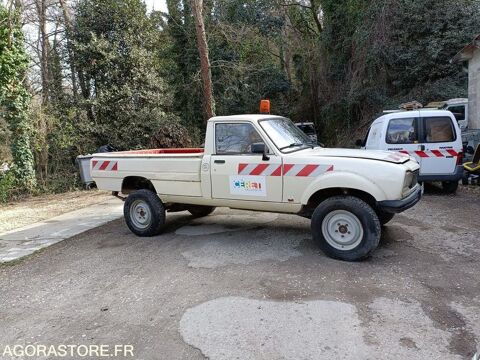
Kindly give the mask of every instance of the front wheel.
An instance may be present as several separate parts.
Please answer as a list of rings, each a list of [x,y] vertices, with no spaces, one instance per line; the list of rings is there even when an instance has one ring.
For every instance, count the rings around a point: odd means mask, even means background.
[[[351,196],[334,196],[320,203],[312,215],[311,224],[313,239],[328,256],[337,259],[348,261],[358,261],[367,258],[378,245],[380,240],[381,232],[381,224],[377,215],[370,205],[358,198]]]
[[[385,225],[393,219],[395,215],[394,213],[389,213],[379,210],[377,211],[377,215],[382,226]]]
[[[136,235],[143,237],[155,236],[162,232],[165,224],[165,208],[159,197],[153,192],[149,190],[143,189],[131,193],[127,198],[124,204],[124,217],[128,227]]]

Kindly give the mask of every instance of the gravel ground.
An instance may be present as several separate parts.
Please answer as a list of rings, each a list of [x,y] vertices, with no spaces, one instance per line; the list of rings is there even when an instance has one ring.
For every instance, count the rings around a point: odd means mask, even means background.
[[[93,190],[88,191],[78,191],[66,193],[33,197],[28,198],[18,202],[9,203],[5,205],[0,205],[0,234],[21,227],[59,215],[70,211],[75,210],[97,203],[103,202],[111,198],[111,193],[103,191]]]
[[[420,359],[470,359],[480,345],[480,232],[478,228],[479,200],[477,191],[461,189],[457,196],[445,196],[432,191],[415,207],[398,216],[384,229],[380,246],[369,260],[358,263],[341,262],[325,257],[311,241],[308,220],[293,216],[218,209],[207,218],[195,219],[186,213],[170,214],[165,235],[140,239],[130,233],[121,219],[55,245],[12,266],[0,266],[0,353],[5,345],[48,344],[127,344],[133,346],[136,359]]]

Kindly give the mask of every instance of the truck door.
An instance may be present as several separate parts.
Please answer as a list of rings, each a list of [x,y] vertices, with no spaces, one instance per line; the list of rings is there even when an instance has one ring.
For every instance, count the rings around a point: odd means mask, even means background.
[[[392,151],[396,151],[408,154],[415,157],[422,168],[423,157],[421,153],[425,150],[424,145],[419,143],[420,136],[419,135],[419,118],[414,116],[413,117],[392,119],[388,121],[385,140],[386,142],[386,150]]]
[[[264,157],[262,153],[257,153],[266,143],[251,122],[226,123],[216,123],[214,128],[215,152],[211,157],[211,174],[212,198],[277,202],[282,202],[283,183],[281,174],[282,158],[267,149],[268,159]]]
[[[455,172],[458,153],[460,150],[460,144],[456,150],[455,145],[457,137],[453,121],[449,116],[442,116],[440,117],[425,117],[421,118],[422,122],[422,129],[425,147],[425,151],[422,160],[421,169],[420,174],[450,174]]]

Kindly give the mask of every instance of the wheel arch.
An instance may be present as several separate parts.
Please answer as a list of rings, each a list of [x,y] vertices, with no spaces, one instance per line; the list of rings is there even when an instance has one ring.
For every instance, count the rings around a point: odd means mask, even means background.
[[[307,188],[302,198],[302,209],[301,214],[308,217],[312,214],[315,209],[321,202],[330,197],[340,195],[350,195],[361,199],[374,208],[376,207],[377,202],[387,199],[385,192],[378,186],[369,180],[357,174],[344,172],[342,173],[333,173],[326,176],[319,177]]]
[[[144,189],[149,190],[155,193],[157,193],[155,188],[152,182],[148,179],[144,177],[138,176],[128,176],[124,178],[122,182],[121,189],[122,194],[128,194],[134,191]]]
[[[346,193],[341,189],[347,189],[352,194],[355,192],[368,195],[377,201],[387,200],[385,192],[376,184],[370,180],[356,173],[344,172],[333,172],[326,175],[321,176],[314,180],[306,189],[302,196],[301,202],[303,205],[307,205],[311,199],[316,193],[334,191],[331,189],[340,189],[341,194]],[[337,193],[333,195],[339,195]]]

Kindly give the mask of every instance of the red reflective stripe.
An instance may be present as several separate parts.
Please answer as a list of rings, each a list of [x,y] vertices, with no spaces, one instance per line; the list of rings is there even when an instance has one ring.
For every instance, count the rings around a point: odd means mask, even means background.
[[[446,150],[449,154],[453,156],[457,156],[459,155],[455,150],[451,149],[446,149]]]
[[[281,171],[282,167],[281,165],[270,175],[273,176],[281,176]]]
[[[442,151],[436,150],[431,150],[432,153],[437,157],[444,157],[444,155],[440,152]]]
[[[419,156],[423,158],[430,157],[423,151],[415,151],[415,153]]]
[[[284,164],[283,167],[283,175],[286,175],[291,169],[294,165],[292,164]]]
[[[118,169],[118,164],[119,163],[115,162],[111,170],[112,171],[117,171]]]
[[[98,162],[97,160],[93,160],[92,163],[92,168],[96,168],[95,167]]]
[[[250,173],[250,175],[259,175],[270,165],[266,164],[258,164]]]
[[[238,167],[238,174],[242,174],[240,173],[249,165],[247,164],[239,164]]]
[[[306,177],[304,176],[309,176],[314,170],[318,168],[318,165],[307,165],[295,176]]]
[[[399,150],[400,153],[403,153],[408,155],[408,151],[404,150]]]
[[[332,165],[325,171],[328,172],[333,171],[334,170],[334,166]]]
[[[103,161],[103,162],[100,167],[99,170],[105,170],[108,166],[110,162],[108,161]]]

